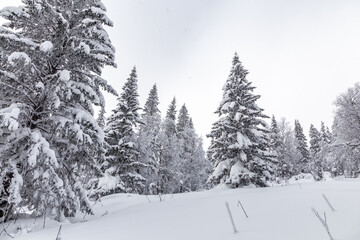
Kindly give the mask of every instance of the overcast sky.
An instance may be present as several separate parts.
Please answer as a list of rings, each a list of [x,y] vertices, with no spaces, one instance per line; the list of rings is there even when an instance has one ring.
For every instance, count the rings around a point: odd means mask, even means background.
[[[152,85],[157,83],[163,116],[173,96],[177,97],[178,109],[185,103],[194,122],[197,132],[205,138],[217,116],[213,114],[222,98],[222,88],[230,71],[232,58],[236,50],[245,68],[249,70],[248,79],[256,86],[255,93],[262,96],[257,103],[270,116],[274,114],[279,120],[283,116],[293,125],[294,119],[299,119],[307,134],[311,122],[318,128],[321,120],[331,127],[334,106],[332,104],[336,97],[360,79],[360,1],[331,0],[203,0],[104,0],[109,16],[114,22],[114,27],[107,30],[117,51],[116,55],[117,69],[106,68],[103,75],[119,92],[134,65],[138,69],[140,102],[143,106]],[[107,100],[107,113],[116,106],[116,98],[109,96]],[[13,0],[0,0],[0,8],[18,3]]]

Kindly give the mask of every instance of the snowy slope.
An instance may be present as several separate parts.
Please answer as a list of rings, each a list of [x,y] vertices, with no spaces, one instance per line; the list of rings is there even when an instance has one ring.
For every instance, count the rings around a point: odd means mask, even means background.
[[[121,239],[134,240],[165,240],[204,239],[208,240],[231,239],[254,240],[302,240],[311,239],[316,240],[329,239],[325,230],[311,210],[313,206],[323,217],[323,212],[326,212],[327,220],[331,233],[336,240],[360,240],[360,180],[342,180],[312,183],[305,183],[267,188],[228,189],[223,186],[209,191],[171,195],[167,195],[161,202],[158,196],[149,196],[149,200],[144,196],[124,194],[119,194],[103,198],[101,203],[95,206],[96,216],[86,216],[84,222],[82,214],[77,218],[70,219],[69,223],[62,223],[61,240],[77,240],[81,239],[92,240],[117,240]],[[16,222],[24,228],[28,228],[31,232],[24,231],[18,233],[15,239],[38,240],[55,240],[60,224],[47,219],[46,228],[42,229],[43,219],[29,219]],[[234,234],[225,204],[226,200],[229,203],[238,232]],[[325,194],[335,209],[333,213],[321,194]],[[239,199],[250,217],[246,218],[240,207],[237,206]],[[16,232],[13,226],[8,226],[8,232]],[[0,239],[11,239],[2,234]]]

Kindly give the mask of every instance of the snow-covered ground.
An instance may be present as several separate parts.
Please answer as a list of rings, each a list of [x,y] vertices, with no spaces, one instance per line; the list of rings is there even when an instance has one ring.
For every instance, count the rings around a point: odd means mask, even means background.
[[[159,196],[144,196],[124,194],[119,194],[105,197],[94,207],[96,213],[93,217],[80,215],[64,223],[46,220],[46,229],[42,229],[43,219],[23,219],[16,222],[16,226],[21,226],[23,230],[16,231],[12,224],[7,229],[9,233],[14,233],[15,239],[38,240],[55,240],[57,235],[60,223],[62,225],[61,240],[117,240],[121,239],[134,240],[213,240],[226,239],[259,240],[325,240],[330,239],[322,224],[310,209],[315,208],[321,216],[326,212],[326,217],[330,232],[335,240],[360,240],[360,180],[339,179],[335,181],[317,182],[295,182],[289,185],[265,188],[253,188],[229,189],[223,186],[205,192],[177,194],[163,196],[161,202]],[[238,233],[234,234],[230,219],[226,208],[225,201],[229,204]],[[324,199],[324,193],[336,211],[332,211]],[[250,218],[247,218],[238,204],[240,200]],[[10,237],[2,234],[0,240],[10,239]],[[0,225],[0,233],[4,227]]]

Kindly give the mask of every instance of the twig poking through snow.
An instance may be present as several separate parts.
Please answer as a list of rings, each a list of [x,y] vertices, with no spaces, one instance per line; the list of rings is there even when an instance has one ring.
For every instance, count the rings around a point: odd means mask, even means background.
[[[147,195],[145,195],[145,196],[149,202],[150,204],[151,202],[151,201]]]
[[[100,216],[102,217],[108,214],[108,211],[106,211]]]
[[[247,219],[248,217],[248,216],[240,200],[238,200],[238,202],[237,206],[239,207],[239,205],[240,205]]]
[[[60,225],[56,239],[57,240],[61,240],[61,233],[62,225]]]
[[[234,234],[237,233],[237,230],[234,222],[230,208],[228,202],[225,202],[228,213],[231,221],[234,232]]]
[[[325,194],[322,194],[323,197],[328,205],[329,205],[330,209],[334,212],[335,210],[328,199]]]
[[[331,234],[329,230],[328,223],[327,225],[326,215],[324,211],[324,219],[320,217],[319,213],[313,208],[312,207],[312,211],[322,224],[324,227],[326,231],[327,232],[330,239],[330,240],[334,240],[334,239]]]
[[[43,230],[45,228],[46,220],[46,205],[45,208],[43,216]]]

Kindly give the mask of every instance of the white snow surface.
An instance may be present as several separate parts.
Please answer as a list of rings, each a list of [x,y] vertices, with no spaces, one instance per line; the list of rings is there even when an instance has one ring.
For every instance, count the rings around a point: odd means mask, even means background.
[[[301,183],[264,188],[252,188],[230,189],[225,185],[220,185],[216,188],[208,191],[168,195],[162,196],[162,202],[158,196],[146,196],[130,194],[119,194],[103,197],[101,202],[95,205],[95,215],[83,218],[83,214],[60,223],[47,219],[46,228],[42,229],[43,218],[17,220],[16,225],[10,225],[7,229],[16,239],[31,240],[47,240],[56,238],[60,224],[62,224],[61,239],[66,240],[116,240],[121,239],[142,240],[146,239],[153,240],[220,240],[306,240],[328,240],[329,238],[324,228],[311,209],[316,209],[322,217],[325,211],[330,231],[334,238],[338,240],[360,240],[360,179],[337,179],[332,181]],[[237,230],[234,234],[227,210],[225,206],[225,201],[229,203]],[[324,199],[324,193],[335,209],[333,213]],[[241,208],[238,204],[239,200],[250,218],[246,218]],[[7,236],[0,235],[1,240],[11,239]],[[16,226],[22,226],[20,230],[16,230]]]

